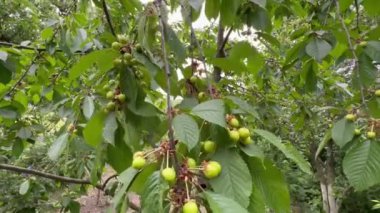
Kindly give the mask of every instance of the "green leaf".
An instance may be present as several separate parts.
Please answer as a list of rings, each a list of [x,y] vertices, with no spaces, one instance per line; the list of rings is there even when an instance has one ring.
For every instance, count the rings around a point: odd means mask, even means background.
[[[240,108],[238,109],[240,109],[249,114],[250,114],[256,118],[260,120],[259,115],[255,108],[247,102],[238,97],[234,96],[227,96],[226,98],[230,100]]]
[[[339,0],[340,8],[340,12],[343,12],[348,9],[351,4],[352,4],[354,0]]]
[[[315,159],[317,159],[317,158],[322,151],[326,146],[332,139],[332,130],[330,129],[328,129],[327,132],[326,132],[324,137],[318,146],[315,156]]]
[[[20,195],[24,195],[29,191],[30,187],[30,180],[28,180],[24,181],[20,186],[19,189],[19,193]]]
[[[167,184],[162,181],[159,171],[155,171],[149,178],[146,183],[144,191],[141,198],[142,198],[142,212],[145,213],[149,213],[153,212],[162,213],[164,212],[163,204],[164,196],[164,191],[168,189],[168,188]]]
[[[363,3],[364,8],[369,15],[374,16],[379,16],[380,14],[380,7],[378,7],[378,2],[379,4],[378,0],[364,0]]]
[[[129,168],[121,173],[118,178],[122,185],[122,187],[117,191],[116,191],[115,195],[112,200],[112,203],[115,209],[116,209],[118,205],[122,202],[123,197],[125,196],[128,189],[131,184],[135,178],[135,177],[138,173],[138,170],[135,169],[130,167],[131,168]]]
[[[158,164],[154,163],[156,164],[152,164],[148,165],[141,170],[137,175],[134,180],[131,186],[130,191],[136,192],[137,193],[141,195],[144,191],[145,189],[144,185],[145,186],[148,180],[152,174],[158,170],[159,170]]]
[[[262,152],[261,148],[254,144],[248,144],[250,145],[240,146],[240,149],[247,155],[251,157],[255,157],[259,159],[263,160],[265,156],[263,150]]]
[[[348,121],[344,118],[342,118],[342,119],[338,121],[333,125],[332,132],[332,138],[336,144],[340,146],[340,147],[344,147],[349,141],[351,141],[354,136],[355,123],[350,121]]]
[[[194,107],[191,112],[195,115],[205,120],[210,122],[221,126],[224,127],[226,126],[225,117],[225,111],[224,104],[222,100],[211,100],[202,103]]]
[[[259,189],[254,186],[253,189],[253,191],[250,197],[250,204],[247,209],[250,213],[266,213],[266,206],[265,202],[264,197],[261,193]]]
[[[112,112],[108,114],[105,120],[105,123],[103,131],[103,137],[106,142],[111,144],[114,145],[115,141],[115,132],[118,127],[116,119],[116,114],[113,112]]]
[[[113,60],[121,55],[120,54],[119,52],[112,49],[102,49],[104,50],[100,50],[94,51],[88,54],[81,57],[77,63],[73,65],[71,69],[69,71],[69,80],[73,80],[79,77],[82,73],[91,68],[95,65],[97,66],[99,74],[101,74],[109,70],[113,67]]]
[[[6,65],[3,61],[0,61],[0,83],[6,84],[11,81],[12,77],[12,72]]]
[[[376,61],[380,61],[380,41],[369,41],[366,46],[364,51],[372,60]]]
[[[363,86],[368,87],[372,85],[375,81],[377,76],[377,70],[375,66],[373,64],[371,59],[365,54],[361,54],[359,57],[359,79],[357,79],[356,71],[354,71],[353,75],[355,83],[357,88],[361,88],[358,85],[358,80],[360,80],[360,82]]]
[[[68,142],[69,134],[67,133],[63,133],[65,134],[60,135],[54,142],[50,148],[48,152],[48,154],[49,158],[53,160],[57,160],[58,158],[62,153],[66,147]]]
[[[165,38],[167,43],[172,51],[174,52],[174,56],[177,58],[177,62],[181,63],[185,60],[186,56],[186,50],[184,47],[184,46],[177,36],[177,35],[170,26],[166,25],[165,26],[166,34]]]
[[[310,164],[306,161],[303,155],[290,143],[282,143],[281,139],[276,136],[270,132],[263,130],[259,129],[255,129],[254,132],[265,139],[268,142],[275,146],[288,158],[295,162],[302,171],[308,174],[312,174],[311,172],[311,168]]]
[[[271,161],[266,159],[263,164],[262,161],[258,159],[254,158],[247,159],[247,161],[253,180],[253,185],[254,189],[259,191],[252,194],[252,196],[256,196],[256,199],[251,197],[251,201],[260,200],[264,200],[265,204],[269,207],[274,210],[275,213],[290,213],[290,197],[288,188],[283,175],[279,169],[275,167]],[[255,207],[254,203],[252,203],[249,207],[251,213],[256,211],[252,211]]]
[[[215,192],[225,196],[234,200],[239,203],[243,207],[247,207],[249,204],[249,197],[252,191],[252,179],[247,166],[245,162],[241,158],[237,151],[235,150],[218,149],[213,158],[213,159],[221,164],[222,168],[221,174],[217,178],[210,180],[210,183]]]
[[[350,183],[355,189],[360,191],[365,190],[372,186],[380,183],[380,143],[376,141],[371,141],[367,140],[367,141],[357,143],[354,147],[347,152],[343,160],[343,170],[348,179]]]
[[[93,98],[89,96],[86,96],[84,99],[82,106],[83,113],[86,119],[89,120],[93,114],[95,109]]]
[[[229,26],[233,24],[236,17],[236,14],[241,2],[241,0],[233,0],[235,1],[227,0],[221,0],[220,12],[220,16],[221,22],[224,26]]]
[[[314,61],[316,60],[309,60],[304,64],[301,75],[304,84],[304,88],[306,92],[314,92],[317,88],[317,76],[316,72],[318,71],[318,64]]]
[[[204,194],[209,204],[210,208],[213,213],[249,213],[245,209],[236,202],[233,200],[220,194],[208,191],[205,191]]]
[[[373,98],[373,99],[369,101],[368,106],[370,115],[374,118],[380,118],[380,98]]]
[[[194,119],[190,116],[185,114],[180,114],[182,115],[177,115],[173,120],[173,124],[174,132],[175,136],[182,142],[187,145],[188,149],[189,150],[190,150],[196,146],[199,140],[199,136],[200,132],[197,124]]]
[[[218,17],[220,9],[220,4],[221,4],[220,0],[206,0],[205,9],[205,13],[207,18],[210,19],[216,19]]]
[[[262,8],[257,6],[254,10],[249,13],[248,12],[247,20],[247,22],[246,20],[248,26],[251,26],[258,30],[268,32],[270,32],[272,28],[271,18],[268,13],[268,11]]]
[[[266,0],[249,0],[252,2],[263,8],[267,7],[266,6]]]
[[[332,49],[332,46],[326,41],[322,39],[316,38],[314,38],[306,45],[305,50],[308,55],[312,57],[318,61],[320,61],[329,54],[329,53]]]
[[[122,127],[121,126],[113,133],[115,137],[114,143],[113,145],[109,144],[107,147],[107,163],[109,163],[112,167],[114,169],[119,173],[123,171],[128,168],[131,164],[132,162],[132,158],[133,154],[130,149],[127,145],[124,140],[124,131]]]
[[[102,142],[103,138],[102,134],[103,132],[104,122],[106,115],[103,111],[100,112],[96,114],[95,114],[87,124],[83,131],[83,135],[86,142],[90,145],[94,147],[97,147]]]

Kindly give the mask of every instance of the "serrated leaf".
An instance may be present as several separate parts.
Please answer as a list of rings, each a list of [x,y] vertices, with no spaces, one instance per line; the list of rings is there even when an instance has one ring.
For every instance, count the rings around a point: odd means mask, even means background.
[[[27,180],[25,181],[20,185],[19,189],[19,193],[20,195],[24,195],[29,191],[30,185],[30,180]]]
[[[208,191],[205,191],[204,194],[205,195],[211,209],[213,213],[249,213],[245,209],[236,202],[233,200],[220,194]]]
[[[95,109],[93,98],[89,96],[86,96],[84,99],[82,106],[83,115],[84,115],[87,120],[89,120],[93,114]]]
[[[226,98],[231,100],[235,104],[242,110],[245,112],[250,114],[256,118],[260,120],[259,115],[254,107],[245,101],[238,97],[232,96],[227,96]]]
[[[190,116],[185,114],[180,114],[182,115],[177,115],[173,120],[173,127],[175,136],[182,142],[187,145],[188,149],[189,150],[190,150],[196,146],[199,140],[199,134],[200,134],[198,126],[194,119]]]
[[[272,209],[277,213],[290,213],[290,197],[288,188],[283,175],[279,169],[275,167],[271,161],[267,159],[263,162],[258,159],[254,158],[249,158],[247,162],[252,175],[253,181],[254,192],[251,196],[256,196],[256,198],[251,197],[251,202],[259,201],[260,204],[263,200],[266,205]],[[251,203],[248,209],[252,212],[261,212],[259,211],[255,211],[255,203]]]
[[[314,38],[306,45],[305,50],[308,55],[312,57],[318,61],[320,61],[325,57],[328,55],[332,48],[332,46],[326,41],[322,39],[316,38]]]
[[[129,167],[131,165],[132,159],[133,154],[130,149],[127,145],[124,140],[124,131],[122,127],[119,127],[114,134],[114,143],[113,145],[109,144],[107,147],[107,163],[111,165],[113,169],[117,171],[119,173],[123,171]]]
[[[164,191],[168,189],[168,185],[164,182],[162,180],[160,176],[160,171],[155,171],[149,178],[146,183],[144,191],[142,195],[142,212],[145,213],[149,213],[153,212],[162,213],[164,212],[163,204],[164,196]]]
[[[290,159],[297,164],[298,167],[304,172],[308,174],[312,174],[311,171],[311,167],[309,163],[305,159],[303,155],[290,143],[282,143],[282,140],[270,132],[263,130],[259,129],[255,129],[254,132],[265,139],[265,140],[278,148],[286,157]]]
[[[102,112],[98,112],[100,113],[95,114],[86,125],[83,131],[83,135],[86,142],[87,143],[92,146],[95,147],[97,147],[102,142],[103,138],[102,134],[103,132],[104,122],[106,115],[106,114]]]
[[[378,98],[376,97],[369,101],[368,106],[370,115],[374,118],[380,118],[380,98]]]
[[[359,57],[359,63],[358,61],[359,71],[359,77],[360,83],[361,85],[367,87],[371,86],[376,80],[377,74],[377,69],[373,64],[371,59],[365,54],[361,54]],[[356,81],[358,81],[358,80],[354,78],[358,78],[357,77],[356,73],[353,73],[354,80],[357,88],[361,87],[357,85],[360,84]]]
[[[225,117],[224,118],[225,114],[224,102],[221,100],[211,100],[202,103],[194,107],[191,112],[195,115],[205,120],[210,122],[221,126],[224,127],[226,126]]]
[[[81,57],[76,64],[75,63],[69,71],[69,80],[73,80],[77,78],[84,72],[95,65],[98,67],[98,71],[100,74],[105,72],[112,68],[113,66],[113,60],[121,55],[120,54],[119,52],[112,49],[104,49],[102,50],[94,51]]]
[[[234,1],[228,0],[221,0],[220,12],[220,16],[221,22],[224,26],[227,26],[232,25],[236,17],[236,14],[241,2],[241,0],[232,0]]]
[[[222,172],[217,178],[210,180],[210,183],[215,192],[225,196],[234,200],[239,203],[243,207],[247,207],[249,204],[249,197],[252,191],[252,179],[247,166],[236,150],[218,149],[213,158],[213,159],[221,164],[222,168]]]
[[[373,60],[376,61],[380,61],[380,41],[369,41],[367,44],[367,45],[364,50],[367,55]]]
[[[68,142],[69,134],[67,133],[63,133],[65,134],[60,135],[53,143],[48,152],[48,154],[49,158],[53,160],[57,160],[58,158],[62,153],[66,147]]]
[[[115,195],[112,200],[112,203],[115,209],[118,205],[119,205],[126,193],[129,187],[133,181],[135,177],[138,173],[138,170],[135,169],[130,167],[121,173],[118,178],[122,185],[122,186],[115,194]]]
[[[113,112],[108,114],[105,120],[105,123],[103,131],[103,137],[106,142],[111,144],[114,145],[115,143],[115,132],[118,127],[116,119],[116,114]]]
[[[364,8],[369,15],[374,16],[378,16],[380,13],[380,7],[378,7],[378,2],[379,4],[378,0],[364,0],[363,3]]]
[[[183,44],[179,39],[177,36],[177,35],[170,26],[166,25],[165,24],[166,35],[165,37],[166,41],[170,48],[174,53],[174,57],[176,57],[178,62],[181,63],[185,60],[186,56],[186,50]]]
[[[365,190],[372,186],[380,183],[380,143],[376,141],[370,141],[368,140],[361,143],[359,142],[347,152],[343,160],[343,170],[346,176],[350,183],[355,189],[360,191]]]
[[[7,84],[10,80],[11,82],[12,76],[12,70],[10,69],[9,68],[3,61],[0,61],[0,83]]]
[[[340,147],[344,147],[349,141],[351,141],[354,136],[355,123],[350,121],[348,121],[344,118],[342,118],[342,119],[338,121],[333,125],[332,132],[332,138],[336,144],[340,146]]]
[[[254,144],[247,144],[249,145],[241,146],[240,147],[240,148],[244,153],[250,157],[255,157],[260,159],[263,160],[265,156],[263,150],[262,152],[261,148]]]

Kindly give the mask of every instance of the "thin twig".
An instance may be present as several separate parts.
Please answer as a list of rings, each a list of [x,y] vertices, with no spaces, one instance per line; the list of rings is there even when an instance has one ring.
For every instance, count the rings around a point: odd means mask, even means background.
[[[344,22],[344,21],[340,13],[340,5],[338,0],[335,0],[337,17],[339,20],[344,30],[349,47],[354,59],[354,71],[358,80],[360,91],[361,96],[362,104],[368,109],[367,105],[365,101],[363,85],[362,84],[359,73],[359,60],[355,52],[355,50],[353,44],[351,40],[351,37],[348,29]]]
[[[0,46],[4,46],[11,47],[18,49],[21,49],[32,50],[40,52],[47,51],[47,49],[45,48],[40,48],[28,46],[21,45],[13,43],[0,41]],[[61,52],[63,51],[59,49],[55,51]]]
[[[116,37],[116,33],[115,32],[112,24],[110,15],[107,7],[106,2],[107,1],[103,0],[102,3],[102,7],[106,17],[107,22],[110,28],[112,34]]]
[[[157,0],[154,2],[159,12],[159,27],[161,35],[161,49],[162,51],[164,64],[166,81],[167,87],[166,96],[167,102],[167,106],[168,128],[168,134],[169,140],[170,150],[175,150],[175,143],[173,125],[172,126],[173,120],[172,108],[171,99],[171,84],[170,80],[171,72],[167,57],[166,47],[165,32],[165,23],[162,17],[161,10],[161,6],[162,0]],[[176,153],[177,152],[172,152],[172,156],[173,162],[177,171],[178,171],[179,167],[177,160]]]
[[[89,180],[78,179],[61,176],[32,169],[29,169],[21,167],[11,165],[7,164],[0,164],[0,169],[2,170],[6,170],[15,172],[20,173],[29,174],[46,178],[62,182],[74,184],[91,185],[91,181]],[[103,189],[102,185],[95,185],[96,188],[103,190]]]
[[[358,0],[355,0],[356,17],[356,23],[358,32],[360,35],[361,31],[359,26],[360,24],[360,16],[359,7]]]
[[[112,175],[106,179],[102,185],[102,189],[105,189],[109,181],[112,180],[112,179],[117,177],[118,175],[119,174],[114,174]]]
[[[218,50],[217,54],[220,54],[224,49],[228,41],[229,37],[233,30],[233,28],[231,27],[224,38],[222,43],[221,44],[218,48]]]

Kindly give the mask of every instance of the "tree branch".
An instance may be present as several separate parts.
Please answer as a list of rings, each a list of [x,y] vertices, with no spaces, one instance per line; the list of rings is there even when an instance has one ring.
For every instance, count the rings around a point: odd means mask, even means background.
[[[28,46],[21,45],[13,43],[8,42],[0,41],[0,46],[6,46],[18,49],[22,49],[33,50],[39,52],[47,51],[47,49],[45,48],[40,48]],[[58,52],[62,52],[63,51],[59,49],[55,50]]]
[[[227,33],[227,34],[224,38],[224,33],[225,29],[222,25],[220,21],[219,23],[219,27],[217,37],[217,49],[216,58],[224,58],[225,56],[224,50],[226,43],[227,45],[228,40],[233,28],[231,27]],[[214,80],[215,82],[219,82],[221,79],[221,68],[217,66],[214,66]]]
[[[2,170],[6,170],[15,172],[20,173],[29,174],[46,178],[62,182],[74,184],[89,185],[91,185],[91,181],[87,180],[71,178],[62,176],[56,175],[49,173],[47,173],[40,171],[32,169],[29,169],[21,167],[11,165],[7,164],[0,164],[0,169]],[[103,190],[103,186],[101,185],[95,185],[95,187],[101,190]]]
[[[335,0],[336,8],[336,14],[344,30],[349,47],[354,59],[354,73],[358,79],[359,87],[360,87],[360,91],[362,103],[368,110],[368,107],[365,101],[364,92],[363,86],[359,75],[359,61],[354,48],[349,31],[340,13],[340,5],[338,0]]]
[[[359,18],[360,20],[360,16],[359,7],[358,0],[355,0],[356,17],[356,22],[358,33],[361,33],[360,27],[359,26],[360,22]]]
[[[102,7],[106,17],[107,22],[110,28],[112,34],[116,37],[116,33],[115,32],[112,24],[110,15],[107,7],[106,2],[107,1],[103,0],[102,3]]]

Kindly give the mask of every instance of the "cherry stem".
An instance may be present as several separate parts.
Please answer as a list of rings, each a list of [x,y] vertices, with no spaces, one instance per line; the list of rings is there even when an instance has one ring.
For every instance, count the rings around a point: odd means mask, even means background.
[[[166,168],[170,167],[169,166],[169,149],[166,154],[167,155],[166,158]]]
[[[187,199],[190,200],[189,189],[188,185],[187,181],[188,182],[186,177],[185,183],[186,189]]]

